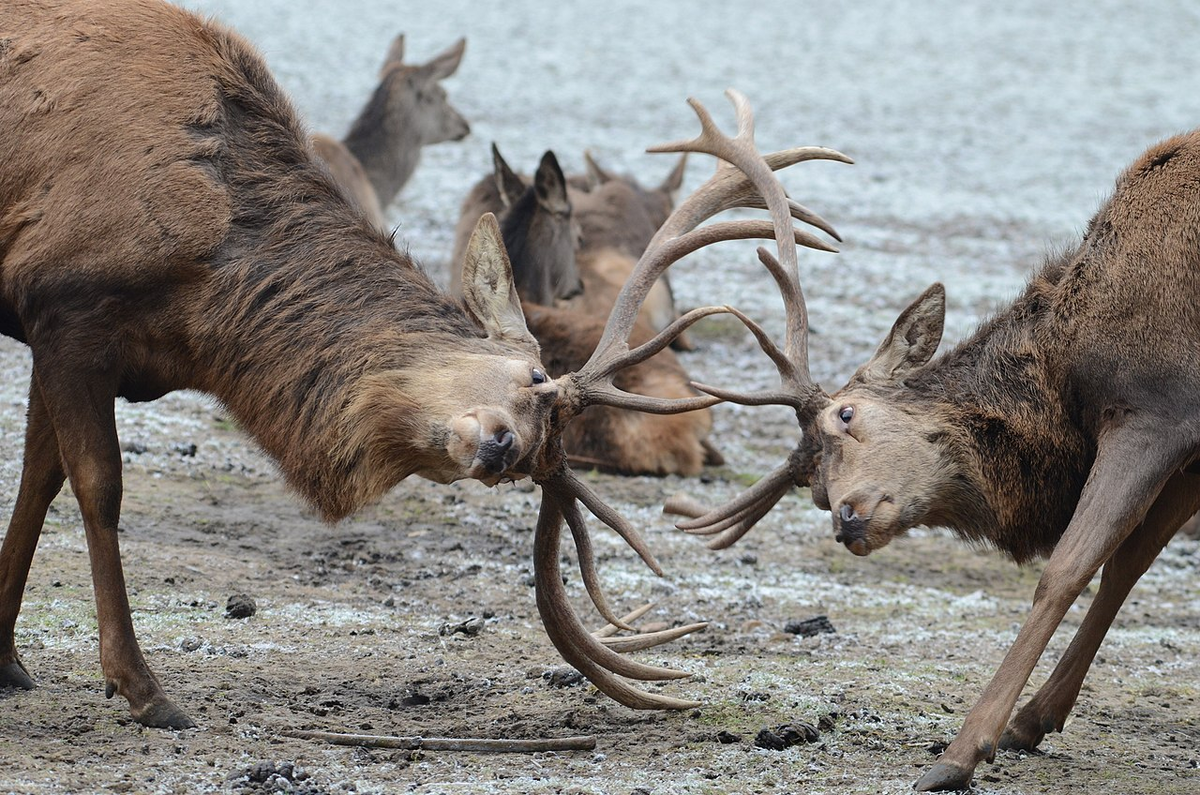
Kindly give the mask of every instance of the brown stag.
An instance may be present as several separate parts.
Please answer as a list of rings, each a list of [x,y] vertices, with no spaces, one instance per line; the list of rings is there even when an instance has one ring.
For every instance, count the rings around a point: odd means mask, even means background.
[[[639,708],[682,708],[694,702],[643,692],[619,678],[678,678],[679,672],[635,663],[616,652],[651,646],[694,630],[695,626],[604,642],[588,633],[569,604],[559,568],[559,540],[564,517],[574,536],[583,581],[600,615],[627,630],[603,599],[580,503],[622,535],[656,571],[661,571],[635,530],[572,475],[562,454],[561,431],[584,407],[601,404],[667,413],[713,405],[711,396],[672,401],[625,394],[612,387],[612,375],[664,348],[675,332],[718,309],[696,310],[641,347],[629,350],[626,341],[648,287],[676,258],[713,241],[751,236],[807,239],[787,218],[698,226],[714,212],[744,203],[745,178],[708,184],[682,205],[617,302],[596,354],[578,371],[550,381],[524,322],[494,218],[482,219],[466,270],[464,303],[455,303],[350,204],[315,157],[302,125],[253,48],[234,32],[160,0],[9,0],[0,11],[0,332],[29,344],[33,360],[23,470],[13,513],[0,550],[0,686],[33,687],[15,646],[14,627],[47,508],[68,478],[81,511],[93,574],[106,693],[125,696],[138,723],[179,728],[192,722],[167,696],[142,655],[131,620],[118,543],[122,479],[114,400],[146,401],[188,387],[214,395],[277,463],[289,483],[330,521],[343,517],[413,474],[443,482],[472,476],[486,483],[529,475],[542,486],[543,500],[534,541],[537,603],[549,636],[566,659],[619,702]],[[764,191],[775,180],[761,160],[746,157],[744,166]]]
[[[1200,132],[1191,132],[1151,147],[1118,178],[1113,194],[1094,216],[1079,246],[1045,262],[1020,297],[953,349],[934,359],[944,326],[944,288],[936,283],[904,310],[871,359],[831,396],[810,380],[805,306],[794,264],[782,267],[765,252],[759,254],[784,292],[789,330],[783,351],[761,335],[762,345],[779,367],[783,387],[775,392],[746,395],[700,387],[713,394],[748,404],[782,403],[795,408],[804,437],[786,464],[723,508],[679,524],[692,531],[718,534],[718,547],[739,539],[793,484],[811,485],[814,504],[831,511],[835,537],[856,555],[867,555],[917,525],[946,526],[970,542],[991,544],[1019,563],[1048,556],[1027,621],[957,737],[916,786],[921,791],[965,788],[980,760],[991,760],[997,748],[1034,749],[1049,731],[1061,731],[1103,637],[1134,584],[1200,503],[1200,303]],[[1049,640],[1078,595],[1102,567],[1100,588],[1072,643],[1045,684],[1009,721],[1013,707]],[[700,512],[694,504],[673,504],[667,508],[694,517]]]
[[[323,134],[312,135],[312,144],[318,156],[325,161],[337,182],[347,193],[347,197],[380,229],[387,228],[382,209],[390,204],[415,171],[422,147],[442,142],[460,140],[469,134],[469,124],[450,103],[440,82],[458,70],[467,42],[462,39],[423,65],[404,64],[404,35],[398,35],[392,43],[379,73],[379,83],[342,142]]]

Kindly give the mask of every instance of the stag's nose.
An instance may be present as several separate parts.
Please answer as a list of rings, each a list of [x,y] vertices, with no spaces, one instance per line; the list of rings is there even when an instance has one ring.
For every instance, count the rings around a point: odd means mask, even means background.
[[[866,530],[867,522],[850,502],[843,502],[835,514],[835,539],[846,546],[853,553],[860,556],[869,553],[866,541]]]
[[[502,473],[514,463],[515,455],[515,436],[512,431],[507,428],[503,428],[494,432],[491,438],[481,442],[478,450],[477,457],[481,464],[490,472],[494,474]]]

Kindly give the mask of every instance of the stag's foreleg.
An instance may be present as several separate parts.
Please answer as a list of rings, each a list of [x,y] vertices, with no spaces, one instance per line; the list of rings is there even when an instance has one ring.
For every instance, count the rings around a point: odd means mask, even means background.
[[[1074,638],[1050,677],[1029,702],[1018,711],[1000,739],[1000,748],[1033,750],[1050,731],[1062,731],[1067,717],[1074,705],[1085,677],[1107,631],[1132,588],[1184,522],[1200,507],[1200,477],[1179,473],[1165,486],[1144,520],[1117,550],[1104,567],[1099,591]]]
[[[1084,587],[1144,519],[1165,485],[1187,460],[1187,447],[1171,449],[1170,444],[1130,422],[1103,435],[1097,456],[1071,522],[1053,552],[1036,589],[1031,612],[1000,667],[969,714],[960,732],[935,764],[914,786],[918,791],[966,789],[980,760],[991,760],[1016,701],[1055,630]]]
[[[119,551],[118,524],[122,494],[121,460],[115,422],[116,380],[106,372],[66,373],[60,366],[51,374],[42,367],[40,382],[49,416],[57,435],[63,464],[81,511],[89,553],[96,600],[101,664],[106,683],[106,696],[120,694],[128,700],[133,718],[145,726],[165,728],[186,728],[195,724],[165,696],[157,679],[146,664],[134,633]]]
[[[14,630],[31,564],[49,506],[60,490],[65,479],[56,434],[48,417],[35,372],[31,381],[25,440],[23,468],[17,498],[0,553],[0,687],[34,688],[34,682],[22,663],[16,650]]]

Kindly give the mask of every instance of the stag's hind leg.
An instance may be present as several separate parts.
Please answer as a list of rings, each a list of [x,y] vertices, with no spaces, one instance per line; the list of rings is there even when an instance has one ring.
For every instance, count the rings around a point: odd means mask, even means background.
[[[56,435],[47,415],[35,373],[31,381],[25,440],[23,469],[17,498],[0,553],[0,687],[34,688],[34,682],[18,656],[15,644],[14,630],[31,564],[49,506],[60,490],[65,478]]]
[[[1106,633],[1132,588],[1184,522],[1200,506],[1200,477],[1180,473],[1165,486],[1143,522],[1125,541],[1105,564],[1099,590],[1074,638],[1050,677],[1028,703],[1016,713],[1000,740],[1000,748],[1033,750],[1050,731],[1062,731],[1067,717],[1074,705],[1085,677]]]
[[[106,682],[106,696],[121,695],[127,699],[134,719],[146,726],[164,728],[187,728],[195,725],[166,695],[145,661],[134,633],[122,568],[117,534],[122,491],[121,459],[115,423],[115,384],[103,373],[90,373],[78,378],[58,371],[52,379],[43,369],[41,384],[50,419],[57,433],[62,460],[82,514],[91,565],[97,610],[101,664]]]

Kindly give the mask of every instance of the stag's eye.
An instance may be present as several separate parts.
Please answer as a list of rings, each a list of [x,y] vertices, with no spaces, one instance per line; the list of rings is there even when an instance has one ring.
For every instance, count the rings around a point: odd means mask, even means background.
[[[851,406],[845,406],[840,409],[838,416],[842,423],[849,424],[854,415],[854,408]]]
[[[545,383],[547,379],[546,375],[541,370],[534,368],[531,374],[531,381],[533,385],[539,385]]]

